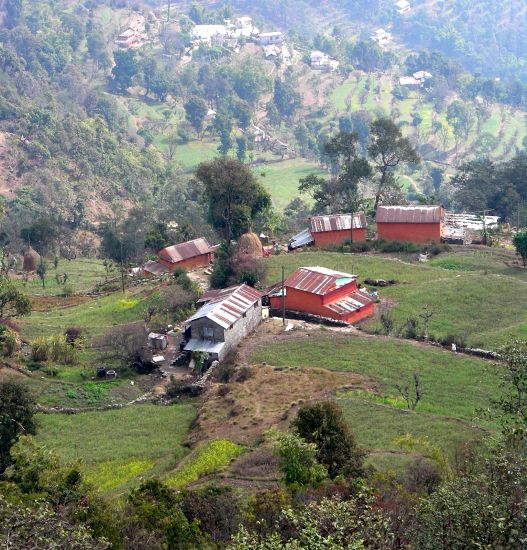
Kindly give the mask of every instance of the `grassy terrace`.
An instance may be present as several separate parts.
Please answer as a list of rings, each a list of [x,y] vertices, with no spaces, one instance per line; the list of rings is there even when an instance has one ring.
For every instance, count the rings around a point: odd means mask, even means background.
[[[337,393],[340,403],[361,445],[367,449],[372,462],[380,466],[392,452],[401,452],[400,461],[409,459],[397,447],[394,439],[409,434],[415,437],[427,437],[430,442],[449,454],[453,453],[460,443],[479,440],[492,426],[475,418],[476,409],[487,407],[498,390],[496,369],[489,362],[452,354],[443,350],[406,341],[362,336],[346,336],[326,331],[321,331],[304,336],[256,349],[251,359],[253,363],[265,362],[276,367],[324,368],[329,370],[355,372],[367,376],[370,381],[368,390]],[[420,374],[424,397],[415,412],[407,410],[396,389],[397,384],[411,384],[414,372]]]
[[[399,283],[391,287],[380,289],[381,298],[390,301],[396,326],[401,326],[410,315],[416,317],[427,307],[435,311],[429,327],[430,334],[436,338],[442,338],[451,334],[465,337],[470,345],[494,349],[513,336],[527,337],[527,274],[521,269],[509,267],[506,262],[511,261],[513,256],[502,251],[473,251],[465,249],[458,253],[439,256],[428,264],[418,264],[407,259],[388,258],[375,255],[349,255],[319,251],[310,251],[269,258],[266,262],[269,268],[269,283],[279,280],[281,265],[285,267],[287,275],[300,266],[318,265],[349,272],[353,270],[361,280],[368,278],[396,279]],[[378,328],[378,320],[371,320],[364,327],[369,330]]]
[[[190,404],[180,404],[167,407],[145,404],[116,410],[80,413],[73,415],[38,415],[39,426],[37,440],[55,451],[66,460],[81,459],[86,467],[89,479],[104,490],[113,491],[123,488],[139,475],[144,475],[168,471],[184,456],[185,450],[182,443],[195,416],[195,407]]]

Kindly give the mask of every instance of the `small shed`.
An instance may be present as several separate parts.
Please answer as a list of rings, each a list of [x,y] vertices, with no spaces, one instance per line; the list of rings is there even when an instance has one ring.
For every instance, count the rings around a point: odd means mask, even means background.
[[[444,223],[445,212],[442,206],[403,205],[405,206],[379,206],[377,210],[376,220],[378,237],[387,240],[403,241],[419,243],[434,242],[440,242]]]
[[[186,269],[193,269],[201,267],[208,267],[212,261],[213,253],[213,249],[205,238],[201,237],[196,239],[164,248],[158,254],[158,262],[173,272],[178,266]]]
[[[148,336],[149,343],[153,350],[165,350],[168,345],[168,338],[166,334],[162,334],[151,332]]]

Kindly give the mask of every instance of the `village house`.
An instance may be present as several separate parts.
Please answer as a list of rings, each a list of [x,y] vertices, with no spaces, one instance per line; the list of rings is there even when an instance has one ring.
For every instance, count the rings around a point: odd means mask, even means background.
[[[269,45],[280,45],[283,41],[283,33],[278,31],[274,32],[259,33],[259,39],[260,45],[264,46]]]
[[[432,74],[426,71],[421,70],[416,72],[411,76],[404,76],[399,79],[399,84],[402,86],[419,88],[417,87],[423,87],[427,81],[433,78]]]
[[[213,249],[205,238],[201,237],[196,239],[168,247],[161,250],[158,254],[158,261],[172,271],[177,267],[181,267],[187,269],[192,269],[200,267],[207,267],[212,262],[213,256]]]
[[[395,4],[395,8],[396,12],[400,15],[404,15],[410,11],[411,7],[410,3],[406,0],[398,0]]]
[[[357,285],[357,279],[355,275],[344,273],[321,267],[300,267],[284,283],[284,291],[280,283],[268,289],[267,294],[269,303],[272,310],[280,310],[284,299],[286,311],[307,314],[335,320],[346,323],[353,323],[374,314],[374,300],[365,289],[359,289]]]
[[[119,47],[128,49],[134,46],[137,46],[141,44],[143,38],[141,34],[131,29],[127,29],[127,30],[120,34],[116,39],[116,43]]]
[[[149,261],[142,266],[144,275],[159,275],[173,271],[177,268],[183,268],[189,270],[209,266],[213,259],[214,247],[211,247],[205,238],[199,238],[194,240],[164,248],[158,254],[158,259],[155,261]]]
[[[392,39],[392,35],[380,27],[379,29],[375,30],[373,34],[370,36],[371,40],[375,42],[380,46],[385,46]]]
[[[445,214],[443,207],[439,206],[425,206],[418,205],[414,206],[379,206],[377,210],[376,220],[378,237],[387,240],[407,241],[410,242],[423,243],[435,241],[440,242],[442,234]]]
[[[333,59],[329,56],[319,51],[313,51],[310,56],[310,65],[312,69],[316,70],[333,71],[337,70],[339,66],[339,62]]]
[[[198,303],[203,304],[195,314],[185,321],[185,351],[198,351],[207,353],[209,360],[216,360],[221,361],[249,334],[254,331],[262,319],[262,294],[246,284],[242,284],[225,289],[209,291],[202,296]]]
[[[314,240],[315,245],[320,247],[333,244],[340,245],[346,241],[361,242],[366,241],[366,232],[367,224],[364,211],[362,211],[352,214],[342,214],[314,216],[310,218],[310,230]],[[353,218],[353,228],[351,223]]]

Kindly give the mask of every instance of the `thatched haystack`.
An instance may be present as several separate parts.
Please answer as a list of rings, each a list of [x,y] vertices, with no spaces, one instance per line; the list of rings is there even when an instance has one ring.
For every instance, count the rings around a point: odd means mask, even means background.
[[[244,255],[254,258],[262,258],[263,254],[263,247],[259,237],[255,233],[249,232],[244,234],[239,238],[238,243],[238,253]]]
[[[40,261],[40,255],[29,245],[28,249],[24,255],[23,260],[23,271],[30,272],[35,271],[37,266]]]

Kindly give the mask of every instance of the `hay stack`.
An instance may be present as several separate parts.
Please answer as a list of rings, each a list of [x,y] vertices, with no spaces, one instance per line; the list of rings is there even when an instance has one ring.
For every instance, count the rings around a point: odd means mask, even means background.
[[[40,255],[29,245],[28,249],[24,255],[23,260],[23,271],[30,272],[35,271],[38,264],[40,260]]]
[[[238,252],[241,254],[246,255],[253,258],[262,258],[263,254],[263,247],[261,242],[258,236],[255,233],[249,232],[244,234],[239,238],[238,245]]]

